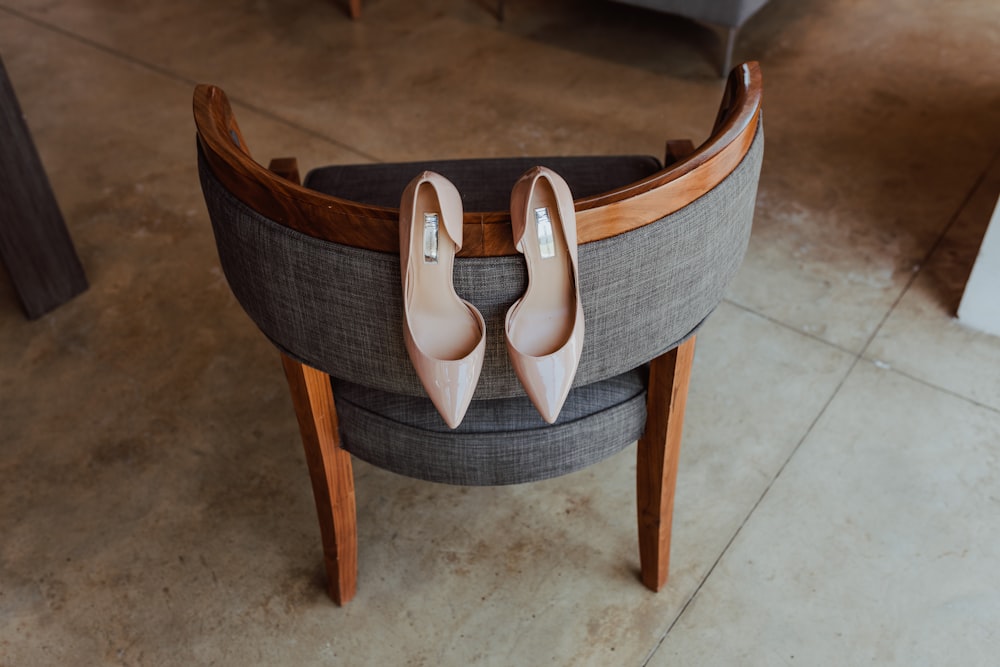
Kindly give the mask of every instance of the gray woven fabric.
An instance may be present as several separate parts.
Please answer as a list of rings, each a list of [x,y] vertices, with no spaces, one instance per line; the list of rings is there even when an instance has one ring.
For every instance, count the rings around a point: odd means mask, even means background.
[[[561,175],[577,198],[600,194],[637,181],[658,171],[662,166],[657,159],[649,156],[595,156],[581,157],[505,158],[471,160],[446,160],[411,163],[337,165],[311,170],[305,180],[305,186],[327,194],[362,203],[393,208],[398,207],[400,195],[411,179],[423,170],[431,170],[448,178],[459,189],[465,210],[482,212],[504,210],[509,207],[510,191],[517,179],[528,169],[537,165],[548,167]]]
[[[201,159],[202,184],[216,236],[221,263],[234,294],[263,332],[290,355],[338,378],[391,393],[421,396],[425,395],[409,362],[402,341],[400,280],[398,256],[342,246],[309,237],[260,216],[224,190]],[[716,188],[687,207],[656,222],[618,237],[581,245],[579,254],[580,282],[586,325],[585,344],[574,387],[621,375],[668,350],[693,331],[721,301],[726,286],[739,267],[748,242],[763,148],[763,132],[759,131],[750,151],[739,167]],[[508,307],[524,292],[527,277],[522,256],[455,260],[456,291],[481,309],[488,326],[486,358],[474,400],[523,396],[523,391],[510,366],[503,337],[503,317]]]
[[[572,390],[555,426],[545,425],[526,397],[473,402],[460,428],[452,433],[444,424],[428,399],[393,395],[341,382],[333,383],[343,448],[353,455],[386,470],[429,481],[473,486],[523,483],[562,475],[591,465],[623,449],[641,436],[646,420],[644,368],[615,378]]]
[[[769,0],[613,0],[617,2],[644,7],[662,12],[675,14],[698,20],[729,27],[738,28]]]
[[[459,435],[469,434],[544,429],[547,425],[526,396],[502,399],[482,400],[472,402],[461,425],[455,430],[450,429],[441,418],[429,398],[388,393],[334,378],[332,384],[335,396],[396,422],[424,430]],[[592,414],[628,401],[644,393],[648,375],[647,367],[642,366],[619,376],[575,388],[569,394],[556,423],[561,425],[582,419]]]

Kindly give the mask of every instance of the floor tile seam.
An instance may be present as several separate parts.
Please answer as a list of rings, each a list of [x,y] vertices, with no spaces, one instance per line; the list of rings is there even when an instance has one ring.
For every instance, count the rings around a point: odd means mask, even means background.
[[[805,337],[812,338],[853,356],[852,363],[810,425],[740,523],[694,590],[684,603],[664,633],[642,663],[643,667],[647,667],[670,633],[699,594],[744,528],[792,460],[812,433],[818,423],[840,392],[847,380],[861,362],[876,364],[865,356],[873,341],[935,252],[985,178],[989,170],[988,165],[976,180],[927,253],[881,320],[860,351],[854,353],[812,334],[807,333],[764,314],[727,299],[725,302]],[[885,369],[977,405],[982,404],[891,368]],[[995,412],[999,411],[984,405],[988,409]]]
[[[727,298],[723,298],[723,302],[767,321],[791,332],[823,344],[828,347],[848,355],[854,358],[861,358],[861,352],[855,351],[826,339],[816,334],[810,333],[753,308]]]
[[[43,29],[45,29],[138,67],[142,68],[174,81],[187,84],[193,89],[199,82],[159,65],[138,58],[92,39],[4,5],[0,5],[0,10]],[[241,98],[227,95],[234,106],[241,106],[280,124],[331,144],[371,162],[383,162],[386,161],[363,150],[290,120]]]
[[[860,361],[864,362],[873,366],[884,372],[889,372],[950,396],[972,405],[1000,415],[1000,408],[979,401],[971,397],[918,376],[879,361],[869,357],[863,357]]]
[[[686,612],[716,569],[755,512],[777,482],[789,464],[815,429],[819,421],[828,410],[848,379],[861,362],[878,367],[872,360],[858,356],[854,360],[847,372],[822,408],[806,430],[804,434],[743,519],[695,589],[685,602],[665,632],[643,662],[643,667],[647,667],[670,633]],[[1000,409],[979,402],[905,373],[894,369],[885,369],[941,392],[1000,415]]]
[[[804,432],[798,441],[739,524],[716,558],[694,590],[684,603],[664,633],[642,663],[642,667],[647,667],[670,633],[699,594],[746,525],[777,482],[789,464],[810,436],[860,362],[864,360],[861,356],[852,354],[853,359],[850,365],[833,390],[828,398]]]
[[[936,252],[942,245],[948,234],[955,225],[970,202],[989,174],[991,167],[1000,156],[1000,151],[996,151],[966,193],[944,227],[909,277],[904,286],[871,334],[868,338],[859,355],[860,358],[868,358],[868,352],[878,335],[916,281],[924,271]]]

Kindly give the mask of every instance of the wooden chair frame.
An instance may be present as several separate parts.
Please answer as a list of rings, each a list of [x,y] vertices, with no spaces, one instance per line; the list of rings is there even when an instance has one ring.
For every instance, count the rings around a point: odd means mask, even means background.
[[[398,252],[398,210],[346,201],[301,187],[294,158],[274,159],[267,170],[252,159],[222,90],[202,85],[195,90],[194,112],[199,142],[216,177],[234,196],[263,215],[306,234],[342,244],[387,252]],[[580,244],[618,235],[651,223],[684,207],[714,188],[742,162],[756,134],[761,113],[761,76],[756,62],[732,70],[711,138],[695,150],[689,141],[668,141],[664,170],[615,191],[575,200]],[[336,412],[329,375],[281,354],[281,358],[291,394],[306,455],[320,525],[330,598],[342,606],[356,593],[357,563],[356,513],[351,456],[340,447]],[[647,398],[647,422],[637,450],[637,511],[642,583],[655,592],[663,587],[668,577],[673,507],[685,407],[695,346],[694,336],[651,362]],[[461,257],[515,255],[508,212],[465,212]]]

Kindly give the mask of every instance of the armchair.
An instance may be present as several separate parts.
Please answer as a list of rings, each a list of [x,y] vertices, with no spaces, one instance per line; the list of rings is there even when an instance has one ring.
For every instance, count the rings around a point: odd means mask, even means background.
[[[760,71],[753,62],[734,69],[711,137],[695,151],[689,142],[670,142],[665,166],[649,156],[515,158],[333,166],[312,170],[300,186],[295,160],[275,160],[267,170],[253,160],[222,89],[199,85],[194,95],[199,171],[223,269],[234,295],[253,321],[279,350],[297,416],[318,511],[330,596],[341,605],[356,593],[357,535],[351,459],[357,457],[383,469],[434,482],[468,485],[515,484],[548,478],[584,468],[638,441],[637,502],[642,581],[655,591],[665,583],[668,569],[672,507],[684,410],[697,330],[722,299],[724,289],[740,265],[748,243],[763,149]],[[487,321],[486,357],[476,394],[461,426],[452,432],[442,422],[410,366],[402,340],[397,199],[410,178],[424,169],[436,170],[456,184],[464,199],[464,245],[455,262],[455,290],[478,307]],[[503,341],[503,314],[527,285],[525,266],[512,243],[507,201],[511,185],[527,167],[545,164],[565,177],[574,194],[580,244],[580,288],[588,328],[574,386],[556,424],[546,425],[524,394],[510,366]]]

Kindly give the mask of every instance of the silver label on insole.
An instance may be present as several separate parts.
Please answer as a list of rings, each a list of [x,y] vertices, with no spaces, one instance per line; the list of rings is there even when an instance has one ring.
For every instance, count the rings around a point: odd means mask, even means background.
[[[439,218],[437,213],[424,212],[424,219],[423,248],[424,259],[425,263],[437,263],[438,259],[438,230]]]
[[[540,254],[542,258],[551,258],[555,256],[555,249],[553,231],[547,208],[541,207],[534,210],[536,222],[536,232],[539,244]]]

